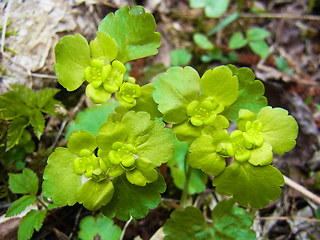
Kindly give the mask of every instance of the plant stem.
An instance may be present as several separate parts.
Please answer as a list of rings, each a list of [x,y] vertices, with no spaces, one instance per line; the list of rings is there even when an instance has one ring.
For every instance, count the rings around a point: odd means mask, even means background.
[[[320,219],[310,218],[305,217],[289,216],[280,216],[278,217],[258,217],[255,219],[260,220],[267,220],[265,221],[272,220],[270,221],[279,220],[286,220],[301,221],[316,222],[320,222]]]
[[[48,209],[47,205],[37,196],[36,197],[37,201],[49,212],[50,212],[50,213],[57,221],[58,222],[62,225],[65,226],[68,231],[73,232],[73,229],[68,225],[59,217],[52,211]]]
[[[301,185],[292,180],[286,176],[284,174],[285,184],[286,184],[294,189],[298,191],[311,200],[318,205],[320,205],[320,197],[310,191]]]
[[[180,205],[182,208],[185,208],[187,204],[188,190],[190,180],[191,172],[191,168],[186,164],[188,163],[185,163],[186,169],[186,177],[184,185],[183,191],[181,196]]]
[[[48,207],[47,207],[43,201],[37,196],[36,197],[37,201],[47,210],[49,211]]]
[[[124,237],[126,230],[130,224],[133,219],[131,215],[130,218],[126,223],[124,227],[121,235],[120,240],[123,240],[124,238]]]
[[[5,38],[6,30],[9,14],[11,2],[12,1],[8,0],[7,3],[7,5],[5,9],[5,12],[3,20],[3,25],[1,35],[0,50],[2,54],[4,52],[5,42]]]

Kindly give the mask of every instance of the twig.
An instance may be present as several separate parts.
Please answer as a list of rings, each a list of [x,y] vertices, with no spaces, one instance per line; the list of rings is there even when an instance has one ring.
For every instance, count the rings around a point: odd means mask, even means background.
[[[84,102],[86,98],[86,96],[87,95],[83,94],[78,103],[70,112],[69,114],[70,118],[73,117],[76,112],[77,112]],[[51,148],[55,148],[56,145],[66,125],[68,121],[67,120],[63,120],[63,122],[62,122],[58,133],[52,145],[51,144]]]
[[[318,205],[320,205],[320,197],[310,191],[301,185],[292,180],[286,176],[284,174],[285,183],[289,186],[301,193],[305,196],[309,198],[311,200]]]
[[[161,201],[164,204],[168,207],[172,209],[183,209],[183,207],[177,203],[179,203],[179,200],[173,199],[162,198]]]
[[[287,14],[279,13],[261,13],[257,14],[251,13],[241,13],[240,12],[239,17],[246,18],[260,18],[285,19],[290,19],[303,20],[320,21],[320,16],[316,15],[307,15],[299,16]]]
[[[74,225],[73,230],[70,234],[68,239],[72,239],[73,235],[76,231],[79,221],[80,216],[82,211],[82,207],[81,206],[75,217],[75,221]]]
[[[124,227],[121,235],[120,240],[123,240],[124,238],[124,237],[126,230],[130,224],[133,219],[131,215],[130,218],[126,223]]]
[[[310,218],[303,217],[291,216],[282,216],[278,217],[259,217],[255,219],[260,220],[286,220],[301,221],[316,222],[320,222],[320,219]]]
[[[9,0],[7,1],[7,5],[5,11],[5,15],[4,15],[2,31],[1,36],[1,53],[5,52],[4,51],[5,39],[6,30],[8,19],[10,9],[11,1]]]
[[[57,76],[53,75],[44,74],[36,73],[31,73],[31,76],[41,78],[56,79],[57,79]]]
[[[64,129],[66,125],[67,121],[65,120],[64,119],[61,125],[58,133],[51,147],[53,149],[54,149]]]

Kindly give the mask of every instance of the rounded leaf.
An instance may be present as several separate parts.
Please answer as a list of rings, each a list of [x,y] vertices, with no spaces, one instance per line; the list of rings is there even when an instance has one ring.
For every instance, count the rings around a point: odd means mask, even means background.
[[[281,193],[281,187],[284,183],[284,179],[279,170],[269,165],[267,166],[254,166],[248,162],[240,163],[235,161],[225,169],[223,173],[213,179],[213,185],[216,186],[216,191],[220,194],[234,197],[234,198],[241,206],[246,207],[249,205],[254,208],[262,208],[269,204],[270,201],[273,201],[278,199]]]
[[[273,152],[279,154],[283,154],[293,149],[296,143],[295,139],[297,138],[298,132],[298,125],[296,121],[292,116],[288,115],[288,111],[281,108],[264,107],[266,108],[261,109],[258,114],[257,119],[262,125],[262,131],[263,137],[265,142],[269,143],[273,147]]]
[[[153,94],[154,100],[159,104],[158,108],[160,112],[164,114],[163,120],[169,123],[179,124],[189,118],[186,113],[186,109],[188,105],[191,101],[195,100],[198,95],[200,91],[200,78],[196,70],[190,67],[180,68],[182,67],[170,67],[166,73],[160,75],[155,81],[155,90]]]
[[[68,139],[68,143],[67,146],[70,151],[75,154],[79,155],[81,151],[81,150],[86,149],[92,152],[96,149],[97,146],[96,141],[96,137],[91,133],[85,130],[80,130],[82,131],[78,131],[72,132],[72,133]]]
[[[58,77],[58,82],[65,88],[69,91],[73,91],[80,87],[84,80],[84,71],[86,67],[90,65],[90,51],[89,46],[86,40],[83,36],[77,34],[74,36],[70,35],[62,37],[55,47],[55,53],[56,63],[54,67],[55,72]]]
[[[247,39],[246,40],[241,32],[237,32],[235,33],[231,36],[231,37],[228,47],[230,49],[236,49],[244,47],[248,42]]]
[[[45,196],[50,198],[56,206],[74,205],[77,201],[76,196],[77,191],[81,184],[81,175],[75,174],[73,167],[73,161],[77,156],[68,149],[64,148],[58,148],[49,156],[47,165],[45,168],[43,176],[44,181],[42,185],[43,191]]]
[[[202,212],[198,209],[190,206],[185,209],[181,210],[176,210],[171,213],[170,218],[166,222],[164,226],[165,240],[190,240],[194,239],[203,240],[207,240],[214,239],[214,229],[210,228],[207,224]]]
[[[196,44],[196,45],[205,50],[211,50],[215,47],[214,46],[211,41],[210,41],[206,35],[198,33],[197,33],[193,35],[193,39]]]
[[[99,129],[99,130],[97,138],[97,142],[99,149],[101,149],[106,152],[110,152],[112,144],[115,142],[123,142],[127,137],[129,133],[127,127],[119,122],[114,123],[112,122],[105,122]]]
[[[97,217],[89,216],[85,217],[81,220],[79,225],[80,229],[78,233],[79,238],[83,240],[90,240],[95,239],[96,236],[99,236],[101,240],[119,240],[121,236],[122,231],[120,227],[119,226],[114,224],[114,222],[110,219],[102,215],[95,216]]]
[[[111,13],[106,16],[100,23],[98,29],[106,33],[116,41],[118,45],[118,53],[117,60],[123,63],[132,60],[148,56],[157,54],[158,52],[157,48],[160,47],[160,43],[161,35],[155,31],[156,29],[156,24],[152,14],[146,12],[142,6],[135,6],[130,10],[129,5],[116,11],[115,14]]]
[[[200,169],[204,172],[215,176],[220,174],[225,169],[226,163],[225,159],[221,155],[216,152],[216,146],[213,145],[213,137],[206,135],[202,135],[194,141],[191,145],[189,149],[190,153],[188,156],[188,162],[191,167],[195,168]]]
[[[135,111],[135,112],[142,111],[148,112],[151,116],[152,119],[158,118],[162,117],[162,113],[158,111],[158,104],[154,101],[153,97],[154,87],[154,83],[149,83],[144,85],[140,88],[141,90],[141,95],[136,101],[136,105],[131,109]]]
[[[101,86],[97,87],[99,88],[94,88],[92,83],[91,83],[87,85],[86,90],[86,96],[90,98],[93,103],[98,104],[104,103],[108,101],[110,99],[111,95],[112,94],[107,91]]]
[[[140,158],[144,159],[148,159],[154,167],[159,166],[172,158],[174,153],[174,137],[173,132],[169,129],[165,128],[165,124],[159,120],[150,120],[150,115],[145,112],[140,112],[136,113],[130,110],[122,119],[121,124],[125,126],[128,130],[128,136],[126,142],[134,145],[137,150],[136,155]]]
[[[257,80],[253,81],[253,82],[246,84],[244,88],[239,90],[239,95],[237,99],[232,105],[225,109],[223,113],[224,116],[233,121],[237,121],[238,117],[239,110],[243,109],[247,109],[257,114],[262,108],[267,106],[267,101],[266,97],[263,96],[265,91],[264,85],[261,81]]]
[[[106,33],[98,30],[96,38],[92,41],[90,43],[90,47],[91,57],[94,58],[101,58],[101,57],[105,58],[105,59],[108,65],[112,60],[114,60],[115,59],[118,53],[118,49],[116,41],[112,38]]]
[[[247,39],[250,41],[256,41],[263,40],[271,35],[271,33],[263,28],[255,27],[248,29],[246,32]]]
[[[129,182],[123,174],[122,176],[117,178],[113,180],[115,191],[112,199],[110,203],[105,206],[101,208],[102,213],[107,216],[111,218],[115,217],[121,221],[125,221],[129,220],[130,216],[136,219],[140,219],[145,217],[148,213],[149,209],[153,209],[157,207],[160,202],[161,198],[160,193],[163,193],[166,189],[166,185],[162,175],[159,175],[157,181],[150,183],[143,187],[134,185]]]
[[[98,182],[91,179],[90,180],[81,185],[76,194],[77,201],[82,204],[86,208],[90,210],[96,210],[109,203],[113,196],[114,190],[113,184],[110,180],[106,179],[103,180]]]
[[[259,40],[261,41],[255,41],[249,42],[249,45],[253,52],[260,56],[263,60],[264,59],[268,56],[269,47],[267,43],[263,40]]]
[[[253,165],[258,166],[256,165],[265,166],[271,164],[273,160],[273,156],[272,147],[271,145],[265,142],[264,142],[262,146],[254,149],[250,150],[251,155],[248,161]]]
[[[186,141],[191,142],[201,135],[201,129],[202,131],[203,127],[196,127],[188,121],[185,121],[184,123],[178,124],[173,125],[172,129],[175,133],[178,140],[182,141]]]
[[[238,96],[238,78],[232,74],[232,71],[226,66],[220,66],[211,70],[207,70],[201,78],[200,83],[201,89],[207,96],[214,97],[218,102],[224,106],[228,106],[235,102]]]

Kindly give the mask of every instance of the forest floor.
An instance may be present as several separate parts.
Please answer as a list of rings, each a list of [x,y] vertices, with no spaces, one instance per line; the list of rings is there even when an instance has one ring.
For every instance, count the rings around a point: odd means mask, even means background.
[[[254,227],[260,240],[268,233],[269,239],[320,239],[320,212],[319,208],[320,180],[320,162],[319,139],[320,117],[320,0],[231,0],[227,11],[219,18],[207,17],[202,8],[191,8],[188,0],[109,0],[41,0],[19,1],[0,1],[0,29],[6,28],[7,36],[1,38],[0,83],[0,95],[10,89],[9,84],[22,84],[36,90],[46,87],[53,87],[61,89],[57,97],[64,105],[65,118],[50,117],[46,122],[45,135],[41,143],[42,147],[51,146],[55,140],[56,147],[65,145],[65,129],[80,111],[93,105],[85,96],[83,87],[71,94],[64,90],[57,82],[54,70],[54,48],[60,37],[69,34],[81,34],[88,40],[93,39],[100,20],[110,13],[125,5],[142,4],[147,11],[153,14],[157,24],[157,31],[161,33],[162,37],[158,55],[130,62],[130,75],[135,77],[140,85],[154,80],[155,76],[173,65],[189,65],[197,69],[200,75],[207,69],[224,64],[233,64],[239,67],[250,67],[265,86],[265,94],[271,106],[286,108],[299,124],[299,134],[296,147],[290,152],[280,157],[276,157],[273,164],[288,177],[280,199],[256,213]],[[65,224],[57,223],[55,219],[47,218],[41,231],[34,235],[33,239],[68,239],[75,234],[80,218],[90,214],[81,205],[59,209],[55,213]],[[8,173],[21,171],[14,161],[1,159],[0,181],[0,217],[0,239],[15,239],[20,218],[5,219],[4,215],[8,207],[17,197],[8,191]],[[150,212],[146,218],[132,222],[126,231],[126,239],[150,239],[170,215],[170,209],[158,207]],[[267,58],[263,59],[248,46],[231,49],[229,43],[234,32],[245,32],[252,27],[260,27],[271,33],[265,40],[268,46]],[[23,162],[41,175],[45,164],[46,158],[35,152],[26,156]],[[186,55],[178,55],[178,59],[173,59],[173,51],[181,48]],[[234,13],[238,13],[235,20],[227,24],[224,20]],[[196,34],[201,34],[206,40],[196,40]],[[219,23],[226,23],[222,29],[216,29]],[[152,239],[163,239],[159,234]],[[122,227],[125,223],[118,221],[116,223]],[[310,196],[309,191],[315,194]]]

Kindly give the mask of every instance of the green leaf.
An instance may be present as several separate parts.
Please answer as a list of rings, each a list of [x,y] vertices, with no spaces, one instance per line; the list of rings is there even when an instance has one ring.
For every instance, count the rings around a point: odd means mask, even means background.
[[[255,113],[258,113],[263,107],[267,106],[267,99],[263,95],[265,91],[264,86],[262,82],[258,80],[256,80],[250,84],[245,88],[241,90],[239,90],[239,96],[235,103],[226,109],[222,114],[232,121],[236,121],[238,118],[238,114],[240,109],[247,109]]]
[[[26,214],[21,220],[18,231],[18,240],[27,240],[31,238],[33,234],[34,230],[39,231],[42,226],[44,220],[46,216],[47,210],[41,210],[43,211],[36,210],[32,210]]]
[[[35,100],[35,94],[32,90],[31,88],[28,88],[23,85],[15,84],[10,84],[10,86],[15,92],[19,93],[19,97],[27,106],[32,107],[36,104]]]
[[[66,137],[67,139],[73,131],[85,130],[92,133],[92,134],[97,135],[98,133],[99,128],[103,123],[107,121],[109,114],[113,113],[114,112],[116,107],[120,104],[112,98],[107,103],[99,105],[95,105],[91,107],[87,108],[83,111],[77,114],[75,121],[70,123],[67,130]]]
[[[9,187],[12,192],[18,194],[27,194],[36,195],[38,191],[38,178],[36,174],[31,170],[27,168],[24,168],[21,174],[10,174],[9,172]]]
[[[19,141],[25,128],[29,125],[28,121],[24,118],[23,117],[19,117],[12,120],[9,126],[8,131],[7,140],[7,144],[6,151],[7,151],[13,147],[14,145],[18,144]]]
[[[101,181],[97,182],[92,179],[88,181],[81,185],[77,192],[77,201],[82,204],[83,204],[83,206],[90,210],[96,210],[105,205],[109,203],[112,198],[114,192],[114,188],[112,183],[111,181],[106,179]]]
[[[244,209],[234,206],[234,199],[220,201],[212,212],[212,224],[207,224],[202,212],[198,209],[193,207],[188,207],[183,210],[175,210],[167,221],[164,226],[165,240],[186,240],[201,239],[224,240],[250,240],[256,239],[255,232],[249,228],[253,223],[251,216]]]
[[[217,132],[214,137],[207,135],[201,135],[200,137],[193,141],[189,149],[190,153],[188,156],[188,162],[191,167],[195,168],[200,169],[206,173],[210,174],[215,176],[220,174],[225,169],[226,163],[225,158],[221,156],[217,151],[216,153],[217,145],[220,140],[225,141],[229,136],[227,132]]]
[[[104,58],[108,64],[117,57],[118,51],[117,42],[106,33],[101,31],[97,31],[97,36],[94,40],[90,42],[90,51],[92,58]]]
[[[172,129],[176,135],[179,141],[184,141],[191,142],[201,135],[201,132],[202,128],[200,127],[196,127],[189,122],[191,121],[186,121],[180,124],[173,125]]]
[[[110,176],[117,177],[125,171],[128,181],[135,185],[142,186],[154,181],[157,179],[157,173],[154,167],[157,167],[171,159],[174,153],[174,137],[173,133],[170,129],[164,128],[165,124],[159,120],[151,120],[150,115],[146,112],[138,112],[130,111],[125,114],[120,122],[108,122],[102,125],[97,136],[97,141],[99,149],[99,156],[107,157],[107,160],[110,164]],[[121,155],[124,157],[116,157]]]
[[[273,160],[273,156],[272,147],[271,145],[265,142],[264,142],[262,146],[258,148],[255,148],[250,151],[251,155],[248,161],[252,164],[256,166],[259,165],[263,166],[271,164]]]
[[[214,18],[218,18],[219,17],[224,13],[225,13],[227,9],[229,4],[229,0],[214,0],[216,1],[208,0],[190,0],[190,7],[194,8],[205,7],[205,12],[206,16]]]
[[[58,77],[58,82],[65,88],[69,91],[73,91],[81,86],[84,81],[84,71],[86,67],[90,65],[90,49],[88,44],[85,38],[79,34],[73,36],[70,35],[62,37],[55,47],[55,53],[56,63],[54,67],[55,72]]]
[[[231,37],[228,47],[230,49],[236,49],[244,47],[248,42],[244,37],[242,33],[241,32],[237,32],[235,33],[231,36]]]
[[[41,112],[37,109],[33,110],[30,116],[30,123],[33,128],[34,132],[39,140],[44,130],[45,126],[45,120]]]
[[[148,83],[140,88],[141,90],[141,95],[136,101],[136,105],[131,109],[135,111],[135,112],[142,111],[148,112],[151,116],[152,119],[162,117],[162,113],[158,111],[158,104],[154,101],[153,97],[154,87],[154,83]]]
[[[174,66],[186,66],[190,61],[192,57],[192,55],[190,53],[183,49],[177,49],[170,52],[171,60],[171,65]]]
[[[175,154],[173,158],[169,160],[167,164],[170,169],[171,175],[173,179],[175,186],[182,190],[183,190],[185,184],[187,172],[185,171],[190,167],[186,164],[186,160],[185,160],[190,144],[189,142],[181,142],[176,139],[175,142]],[[191,196],[196,193],[201,193],[205,189],[207,181],[207,175],[200,171],[201,170],[191,168],[190,170],[191,172],[189,180],[188,188],[188,192]]]
[[[112,144],[115,142],[124,142],[128,135],[129,131],[126,126],[118,122],[115,123],[111,122],[107,122],[102,125],[99,130],[97,138],[96,138],[99,149],[100,149],[108,153],[111,149]]]
[[[201,78],[200,83],[201,89],[207,96],[214,97],[218,102],[220,104],[227,106],[231,105],[237,99],[238,95],[238,78],[232,75],[232,71],[226,66],[220,66],[211,70],[207,70]]]
[[[2,118],[3,118],[7,120],[11,120],[19,116],[23,115],[26,111],[25,112],[26,107],[25,103],[22,100],[20,96],[19,92],[13,91],[9,91],[0,95],[0,107]]]
[[[205,50],[211,50],[215,47],[214,46],[211,41],[210,41],[206,35],[198,33],[196,33],[193,35],[193,39],[196,44],[196,45]]]
[[[200,89],[200,78],[196,70],[190,67],[180,68],[182,67],[170,67],[165,74],[161,74],[155,81],[155,90],[153,94],[154,100],[159,104],[158,108],[160,112],[164,114],[163,120],[167,122],[177,124],[189,119],[186,113],[186,109],[189,103],[195,99],[199,93]]]
[[[42,185],[44,195],[52,200],[55,205],[61,206],[70,205],[70,206],[74,205],[77,201],[76,196],[77,191],[81,184],[81,175],[75,174],[73,167],[73,161],[77,156],[75,155],[69,150],[65,148],[57,148],[54,153],[49,156],[47,165],[45,168],[43,176],[44,181]]]
[[[193,207],[188,207],[183,210],[176,210],[172,212],[169,218],[164,225],[164,232],[166,235],[164,240],[191,240],[195,239],[200,240],[209,240],[214,239],[214,230],[208,226],[202,212],[198,209]]]
[[[40,90],[35,93],[36,105],[39,109],[41,109],[45,107],[45,105],[51,104],[52,102],[53,97],[61,90],[54,88],[45,88]]]
[[[114,222],[110,219],[102,215],[95,216],[97,217],[89,216],[85,217],[81,220],[79,225],[80,229],[78,233],[79,238],[83,240],[91,240],[99,238],[99,239],[104,240],[119,240],[121,235],[122,231],[120,227],[114,224]]]
[[[190,0],[190,7],[193,8],[198,8],[205,7],[206,5],[206,1],[208,0]]]
[[[156,27],[155,21],[153,17],[150,13],[146,13],[142,6],[135,6],[130,10],[129,5],[116,11],[115,14],[111,13],[106,16],[100,23],[98,29],[106,33],[116,41],[118,45],[118,55],[116,59],[123,63],[132,60],[157,54],[158,52],[157,48],[160,47],[160,43],[161,35],[155,31]]]
[[[216,186],[216,191],[220,194],[234,197],[235,201],[239,203],[241,206],[246,207],[249,205],[254,208],[262,208],[269,204],[270,201],[273,201],[278,199],[281,193],[281,187],[284,183],[284,179],[281,173],[275,168],[269,165],[267,166],[254,166],[248,162],[240,163],[235,161],[225,169],[223,173],[213,179],[213,185]]]
[[[251,28],[246,31],[246,34],[248,41],[259,41],[263,40],[271,35],[271,33],[263,28],[255,27]]]
[[[242,67],[238,69],[236,67],[232,65],[228,65],[229,68],[233,66],[234,67],[235,67],[234,72],[235,70],[234,76],[235,74],[238,78],[239,84],[239,88],[240,90],[246,87],[253,82],[254,82],[255,78],[255,75],[251,69],[246,67]]]
[[[228,16],[220,21],[219,24],[217,24],[214,28],[210,30],[208,34],[209,36],[213,35],[217,32],[221,30],[228,25],[234,21],[239,18],[239,14],[240,13],[237,12],[233,13]]]
[[[68,143],[67,146],[70,151],[74,154],[75,154],[79,155],[82,149],[86,149],[91,151],[92,152],[97,148],[96,137],[91,133],[85,130],[81,130],[81,131],[72,132],[72,133],[68,139]]]
[[[279,70],[283,72],[289,70],[290,68],[289,69],[288,64],[285,58],[281,57],[277,57],[275,61],[275,63],[278,69]]]
[[[249,45],[253,52],[260,56],[263,60],[264,59],[268,56],[269,47],[265,41],[263,40],[259,41],[255,41],[249,42]]]
[[[242,240],[252,240],[256,239],[256,235],[254,231],[250,229],[253,223],[252,216],[251,218],[250,214],[243,209],[239,207],[234,206],[234,199],[227,200],[223,200],[219,202],[213,210],[211,216],[212,214],[212,220],[213,222],[211,226],[215,229],[215,239],[219,239],[223,240],[227,239]]]
[[[160,193],[164,192],[166,188],[166,185],[162,176],[160,174],[156,181],[148,184],[144,187],[134,185],[128,182],[124,174],[123,176],[117,178],[113,180],[115,191],[112,199],[110,203],[105,206],[101,208],[102,213],[107,216],[111,218],[115,217],[122,221],[127,221],[131,216],[136,219],[140,219],[145,217],[148,213],[149,209],[153,209],[157,207],[160,202],[161,198]]]
[[[241,109],[247,109],[257,114],[263,107],[267,106],[267,99],[263,96],[265,92],[264,86],[262,82],[258,80],[255,80],[255,76],[253,72],[248,68],[239,68],[235,74],[238,78],[239,82],[239,95],[236,101],[223,112],[224,116],[233,121],[237,121],[240,108]]]
[[[265,107],[258,113],[257,120],[261,121],[262,127],[262,131],[263,137],[265,142],[269,143],[273,147],[273,152],[279,154],[283,154],[289,151],[294,147],[296,143],[295,139],[297,138],[298,132],[298,124],[292,116],[288,115],[288,111],[281,108],[277,108]]]
[[[20,198],[12,203],[12,204],[8,209],[6,213],[5,217],[11,217],[20,213],[24,211],[26,208],[28,206],[34,202],[36,201],[36,196],[32,195],[25,195]]]
[[[123,118],[121,122],[128,130],[128,136],[126,140],[127,143],[132,143],[136,147],[137,151],[137,156],[143,159],[148,159],[153,165],[157,167],[171,159],[174,153],[174,137],[173,133],[170,129],[164,128],[165,124],[159,120],[152,121],[149,114],[145,112],[140,112],[136,113],[130,110]]]
[[[43,113],[51,114],[49,115],[55,116],[59,114],[58,110],[56,113],[56,105],[61,106],[59,107],[63,107],[63,104],[59,101],[52,98],[52,99],[49,100],[46,104],[41,110]]]

